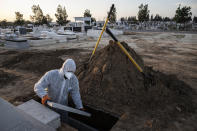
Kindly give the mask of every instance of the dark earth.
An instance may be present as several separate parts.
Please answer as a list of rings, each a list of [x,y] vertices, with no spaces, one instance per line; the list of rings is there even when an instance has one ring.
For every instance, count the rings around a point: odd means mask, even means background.
[[[175,75],[167,75],[159,71],[155,71],[151,68],[144,65],[143,61],[140,56],[138,56],[134,50],[129,47],[126,43],[122,42],[122,43],[127,50],[137,62],[144,70],[146,74],[150,74],[154,82],[154,84],[150,81],[146,84],[150,85],[147,88],[144,84],[144,80],[143,76],[130,61],[120,49],[117,44],[111,42],[109,45],[102,49],[97,52],[92,59],[88,64],[86,63],[78,68],[77,73],[80,83],[81,91],[83,100],[89,104],[117,114],[123,114],[128,111],[132,119],[133,115],[139,119],[144,119],[148,118],[152,119],[151,126],[155,125],[154,126],[155,130],[169,130],[172,123],[189,115],[196,113],[197,103],[193,101],[196,94],[194,90],[188,85],[182,81],[178,79]],[[136,127],[132,130],[146,130],[146,127]],[[192,128],[197,130],[197,127]]]

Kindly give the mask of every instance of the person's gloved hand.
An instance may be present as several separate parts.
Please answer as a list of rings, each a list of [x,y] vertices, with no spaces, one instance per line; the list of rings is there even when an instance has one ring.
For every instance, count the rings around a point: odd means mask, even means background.
[[[46,105],[46,102],[49,100],[51,100],[48,95],[45,95],[42,99],[41,103],[44,105]]]
[[[81,108],[78,110],[85,111],[85,108]]]

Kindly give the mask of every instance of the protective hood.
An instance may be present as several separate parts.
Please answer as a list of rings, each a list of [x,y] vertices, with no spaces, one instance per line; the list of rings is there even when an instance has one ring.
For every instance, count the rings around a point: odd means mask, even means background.
[[[63,64],[60,70],[60,72],[63,76],[64,75],[69,79],[73,76],[75,71],[76,71],[76,65],[73,59],[67,59]]]

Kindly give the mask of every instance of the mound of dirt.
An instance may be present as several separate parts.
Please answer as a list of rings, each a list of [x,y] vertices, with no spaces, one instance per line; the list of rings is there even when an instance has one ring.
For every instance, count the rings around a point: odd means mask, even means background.
[[[12,74],[5,72],[2,70],[0,70],[0,88],[1,88],[5,85],[12,81],[12,80],[16,79],[16,76]]]
[[[57,69],[61,67],[63,62],[63,60],[55,55],[50,55],[46,53],[42,53],[28,52],[23,52],[11,57],[1,65],[3,65],[3,67],[10,68],[16,68],[29,71],[32,72],[38,73],[42,74],[52,69]]]
[[[187,84],[182,81],[178,80],[176,76],[172,75],[167,75],[163,73],[156,71],[149,67],[144,66],[143,60],[134,50],[129,47],[126,43],[122,42],[122,44],[128,51],[137,62],[144,70],[147,73],[152,75],[155,82],[156,83],[147,89],[146,87],[145,89],[143,76],[130,61],[126,55],[121,51],[117,44],[110,42],[110,44],[104,48],[96,52],[96,53],[89,63],[83,65],[78,68],[77,73],[79,80],[82,99],[87,103],[94,106],[103,108],[105,110],[116,113],[121,114],[127,111],[132,112],[141,116],[145,115],[156,116],[160,119],[165,118],[169,115],[169,119],[173,119],[178,115],[176,114],[180,112],[184,114],[191,113],[195,112],[196,108],[196,103],[193,102],[192,96],[194,92]]]

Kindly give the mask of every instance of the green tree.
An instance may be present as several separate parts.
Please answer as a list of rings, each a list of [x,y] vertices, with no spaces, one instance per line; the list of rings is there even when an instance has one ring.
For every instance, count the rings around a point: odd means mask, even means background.
[[[53,19],[51,18],[49,14],[46,15],[47,23],[51,23]]]
[[[161,16],[158,14],[157,13],[153,20],[154,21],[162,21],[163,20]]]
[[[86,9],[84,13],[84,17],[92,17],[92,14],[91,14],[89,9]]]
[[[122,17],[120,19],[121,23],[122,22],[126,21],[126,18]]]
[[[92,17],[91,18],[91,22],[96,22],[96,18]]]
[[[27,20],[23,23],[27,26],[29,24],[33,24],[31,21]]]
[[[1,21],[0,24],[1,27],[6,28],[8,25],[8,23],[6,19],[5,19]]]
[[[197,23],[197,17],[195,16],[194,15],[193,22],[196,23]]]
[[[121,17],[120,20],[122,24],[127,21],[127,18],[125,17]]]
[[[23,14],[22,14],[19,12],[15,12],[16,18],[15,22],[13,23],[16,25],[23,25],[25,22],[23,18]]]
[[[154,18],[152,13],[151,17],[151,21],[154,21]]]
[[[166,17],[162,19],[164,20],[162,21],[170,21],[172,20],[168,17]]]
[[[132,17],[128,17],[128,22],[131,23],[137,23],[137,21],[136,16],[130,16]]]
[[[184,23],[184,25],[187,21],[188,22],[192,20],[191,16],[192,16],[191,8],[192,7],[188,6],[189,7],[185,6],[181,8],[181,6],[180,4],[176,11],[174,19],[177,23]]]
[[[115,8],[115,5],[110,16],[109,21],[111,23],[115,23],[117,18],[116,6]],[[108,13],[109,13],[109,12],[108,11]]]
[[[83,16],[86,17],[91,17],[91,22],[96,22],[96,20],[93,16],[92,18],[92,15],[89,9],[86,9]],[[86,22],[86,24],[89,24],[89,22]]]
[[[59,25],[63,25],[68,23],[70,21],[66,19],[68,18],[68,17],[65,7],[63,7],[60,5],[58,5],[57,9],[57,13],[55,15],[57,19],[56,21]]]
[[[40,25],[47,24],[48,25],[52,20],[52,19],[48,13],[45,17],[42,10],[39,5],[33,5],[32,7],[32,11],[34,15],[32,16],[30,16],[30,18],[36,25]]]
[[[31,18],[30,19],[37,25],[42,25],[43,23],[47,23],[44,21],[46,21],[44,16],[42,10],[39,5],[33,5],[32,7],[32,11],[34,15],[29,17]]]
[[[42,24],[47,24],[48,26],[49,22],[47,21],[47,17],[45,16],[43,16],[41,23]]]
[[[139,7],[138,18],[139,21],[142,22],[150,20],[149,19],[149,15],[150,11],[148,9],[148,4],[143,5],[142,3]]]

